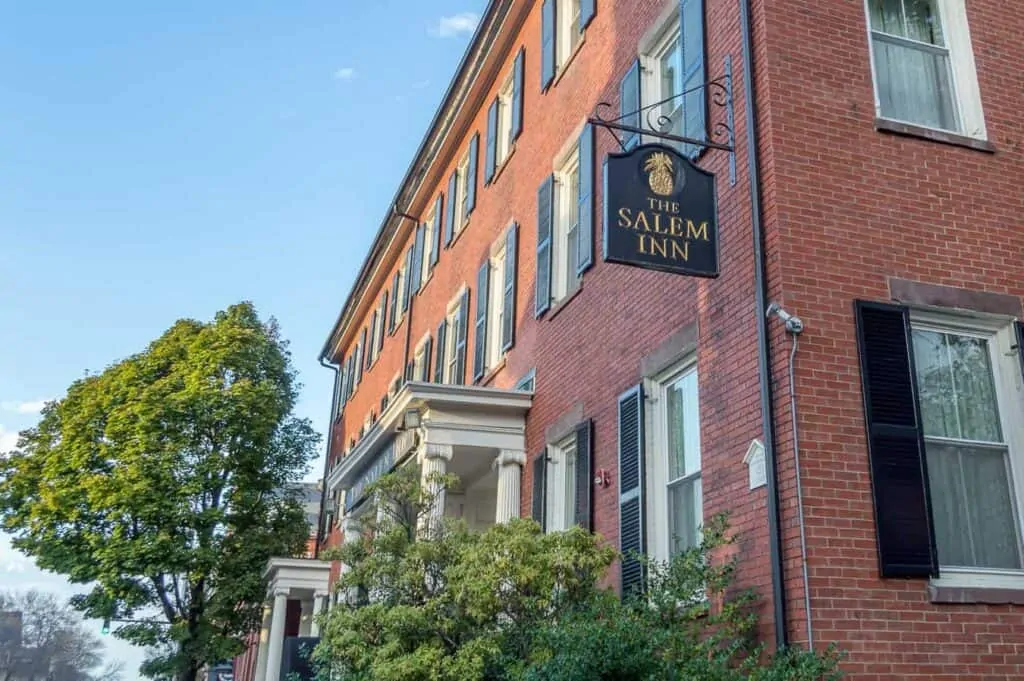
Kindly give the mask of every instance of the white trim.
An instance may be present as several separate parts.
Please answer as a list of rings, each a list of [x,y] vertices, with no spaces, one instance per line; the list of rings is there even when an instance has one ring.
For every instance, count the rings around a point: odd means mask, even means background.
[[[555,443],[549,443],[546,449],[548,460],[545,481],[545,527],[547,532],[565,531],[574,525],[575,509],[575,481],[576,459],[578,451],[576,433],[574,432]]]
[[[554,0],[556,4],[555,9],[555,67],[557,71],[568,62],[576,47],[582,40],[583,32],[579,30],[580,0]]]
[[[500,168],[511,153],[512,145],[511,137],[514,88],[514,73],[510,73],[500,87],[497,97],[497,116],[495,154],[495,171]]]
[[[574,224],[571,218],[572,213],[578,210],[576,194],[572,190],[571,176],[575,173],[577,189],[581,180],[580,173],[578,139],[578,134],[573,144],[556,165],[554,175],[551,261],[552,266],[550,294],[552,303],[556,303],[570,294],[577,288],[580,280],[575,267],[569,267],[573,260],[569,247],[569,234]],[[578,223],[578,214],[575,222]]]

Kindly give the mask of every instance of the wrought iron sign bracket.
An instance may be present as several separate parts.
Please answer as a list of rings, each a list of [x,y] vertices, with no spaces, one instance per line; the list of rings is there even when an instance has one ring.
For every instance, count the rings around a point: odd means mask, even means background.
[[[626,133],[689,145],[703,149],[715,149],[729,152],[728,162],[730,185],[736,185],[736,175],[733,81],[731,56],[727,55],[724,60],[724,73],[717,78],[684,91],[672,97],[655,102],[613,118],[606,118],[601,115],[601,111],[614,108],[608,101],[598,103],[593,116],[587,119],[590,124],[604,128],[610,132],[624,152],[630,150],[619,133]],[[708,127],[703,140],[664,132],[672,126],[672,119],[663,113],[664,105],[683,98],[687,95],[702,89],[709,93],[710,104],[717,109],[724,109],[724,119],[711,124],[711,115],[709,110]]]

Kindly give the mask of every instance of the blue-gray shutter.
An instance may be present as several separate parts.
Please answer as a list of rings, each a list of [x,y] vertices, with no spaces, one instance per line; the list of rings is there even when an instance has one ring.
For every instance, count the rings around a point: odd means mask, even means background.
[[[596,12],[596,0],[581,0],[580,5],[579,28],[580,32],[585,30],[592,20]]]
[[[369,328],[370,329],[369,344],[365,352],[365,366],[367,370],[372,366],[374,357],[374,349],[377,343],[376,332],[377,334],[377,324],[378,312],[374,310]]]
[[[642,100],[641,93],[640,63],[638,58],[632,64],[620,82],[620,124],[640,129],[641,119],[640,109]],[[626,150],[630,150],[639,144],[640,134],[633,132],[624,132],[622,144]]]
[[[551,298],[553,203],[553,176],[548,176],[540,186],[538,190],[538,206],[537,229],[538,229],[535,292],[535,316],[539,317],[550,308]]]
[[[622,597],[627,598],[644,590],[644,562],[638,557],[645,552],[644,464],[644,419],[642,386],[638,385],[618,397],[619,518],[620,522],[621,586]]]
[[[385,332],[385,322],[387,314],[388,296],[388,291],[386,290],[382,293],[380,305],[380,331],[377,340],[377,353],[379,354],[383,348]]]
[[[391,305],[388,316],[388,334],[394,333],[397,319],[397,311],[399,299],[399,293],[400,273],[396,272],[393,276],[392,282]]]
[[[365,326],[361,333],[360,340],[356,352],[355,384],[357,384],[361,381],[362,374],[364,355],[366,353],[367,343],[367,330]]]
[[[412,266],[412,275],[410,279],[410,283],[411,295],[418,293],[422,284],[422,262],[424,254],[425,225],[421,224],[416,229],[413,251]]]
[[[434,377],[434,382],[443,384],[444,380],[445,354],[446,344],[447,319],[443,319],[440,323],[436,332],[437,346],[435,358]]]
[[[1020,322],[1015,322],[1015,328],[1017,343],[1017,348],[1020,359],[1022,378],[1024,378],[1024,323]]]
[[[447,206],[446,217],[444,225],[444,244],[446,248],[452,243],[453,236],[455,213],[457,198],[457,183],[458,175],[457,171],[453,171],[449,179],[447,197]]]
[[[475,331],[475,336],[473,380],[477,381],[483,377],[485,371],[486,357],[488,310],[490,267],[489,260],[485,260],[478,272],[477,283],[476,311],[474,327]]]
[[[546,484],[547,462],[547,452],[545,448],[537,455],[532,464],[532,485],[531,514],[533,519],[540,524],[542,531],[546,531]]]
[[[441,234],[443,227],[443,211],[444,195],[440,192],[435,200],[434,217],[434,228],[432,236],[432,245],[429,266],[431,271],[438,261],[441,244]]]
[[[856,300],[855,307],[865,420],[874,501],[880,572],[882,577],[926,577],[939,575],[934,537],[924,440],[919,409],[908,308],[897,305]]]
[[[430,376],[432,356],[433,342],[432,338],[428,336],[425,342],[423,354],[424,358],[422,373],[418,380],[425,382],[430,382]]]
[[[577,198],[578,206],[577,270],[577,274],[582,275],[593,263],[594,204],[593,199],[593,192],[595,169],[593,140],[594,141],[593,127],[588,123],[581,133],[578,140],[579,174],[578,194]]]
[[[545,90],[551,85],[555,74],[556,46],[555,42],[556,28],[556,0],[543,0],[541,12],[541,59],[542,63],[541,76],[541,91]]]
[[[589,531],[593,529],[592,499],[593,481],[592,421],[588,419],[578,425],[576,429],[576,457],[574,486],[575,490],[575,501],[574,516],[575,524]]]
[[[703,140],[706,136],[706,88],[699,87],[706,82],[705,37],[705,23],[704,0],[680,0],[680,15],[681,67],[683,90],[689,92],[682,97],[683,136]],[[703,148],[696,145],[687,145],[683,152],[691,157],[698,155]]]
[[[415,245],[411,245],[407,251],[405,259],[404,268],[405,274],[402,288],[401,311],[403,314],[407,311],[412,287],[411,274],[412,266],[414,257]]]
[[[344,405],[348,399],[349,369],[350,364],[349,359],[345,359],[342,364],[341,377],[341,388],[339,398],[339,403],[337,413],[340,415],[344,410]]]
[[[478,158],[479,134],[475,133],[470,142],[466,184],[466,212],[467,216],[475,209],[476,191]]]
[[[498,100],[496,97],[492,102],[488,110],[488,120],[487,125],[485,157],[485,185],[490,183],[493,180],[496,169],[498,121]]]
[[[466,360],[467,350],[467,340],[469,309],[469,290],[464,292],[459,304],[458,316],[455,330],[456,336],[454,349],[456,357],[455,374],[452,380],[453,384],[460,385],[465,383]]]
[[[511,140],[517,139],[522,131],[523,123],[523,96],[524,66],[525,52],[524,48],[520,48],[514,63],[513,76],[513,87],[511,121]]]
[[[506,236],[505,251],[505,263],[503,289],[502,337],[501,348],[502,352],[509,350],[514,344],[516,317],[517,248],[517,237],[518,223],[513,223]]]

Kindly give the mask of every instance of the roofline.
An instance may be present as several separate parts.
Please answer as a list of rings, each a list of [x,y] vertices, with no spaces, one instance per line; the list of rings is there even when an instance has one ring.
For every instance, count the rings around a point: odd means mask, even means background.
[[[426,153],[429,147],[441,143],[447,135],[460,109],[458,105],[468,96],[470,87],[475,80],[476,73],[468,82],[464,82],[474,57],[479,57],[484,43],[492,44],[503,22],[515,0],[489,0],[470,42],[413,158],[404,175],[388,207],[387,211],[343,306],[327,337],[319,355],[320,359],[330,361],[330,354],[339,330],[344,327],[369,280],[376,264],[388,245],[386,237],[395,215],[395,209],[414,187],[412,198],[418,194],[424,173],[437,158]],[[444,119],[448,119],[448,130],[439,136]],[[527,5],[533,4],[528,0]]]

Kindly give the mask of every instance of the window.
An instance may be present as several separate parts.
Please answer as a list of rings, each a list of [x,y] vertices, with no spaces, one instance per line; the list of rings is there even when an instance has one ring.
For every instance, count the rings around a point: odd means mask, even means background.
[[[431,259],[433,254],[435,223],[433,218],[424,223],[423,254],[420,262],[421,268],[421,287],[428,279],[432,271]]]
[[[700,528],[703,521],[701,469],[699,402],[696,366],[690,363],[682,368],[678,367],[658,377],[651,386],[651,407],[649,411],[649,431],[648,464],[652,474],[646,477],[650,496],[649,554],[659,560],[668,560],[671,556],[698,544],[700,540]]]
[[[432,338],[427,334],[416,347],[414,354],[412,373],[411,380],[427,382],[429,378],[432,349]]]
[[[679,18],[676,14],[653,42],[642,58],[646,79],[643,91],[646,106],[659,102],[663,102],[659,113],[665,123],[660,128],[661,132],[681,136],[684,132],[682,112],[684,99],[680,96],[684,89],[682,67],[683,63],[681,34]]]
[[[556,0],[557,4],[555,12],[557,26],[556,49],[556,67],[561,68],[567,62],[582,39],[582,34],[580,17],[581,11],[581,0]]]
[[[466,288],[449,303],[445,318],[438,329],[437,352],[437,363],[435,367],[435,381],[450,384],[463,384],[465,380],[466,340],[468,328],[469,304],[469,294]]]
[[[557,444],[549,446],[547,452],[548,458],[546,476],[545,530],[550,532],[566,530],[575,523],[577,441],[575,433]]]
[[[535,389],[535,369],[531,369],[528,373],[521,378],[515,385],[514,389],[520,391],[533,392]]]
[[[456,331],[458,324],[458,306],[450,308],[446,317],[446,325],[443,373],[444,371],[443,383],[451,384],[456,374],[457,357],[456,346]]]
[[[514,76],[510,75],[499,92],[497,102],[497,127],[496,150],[496,164],[500,167],[510,153],[512,146],[512,119],[514,84]]]
[[[883,118],[985,138],[984,124],[964,0],[867,0],[868,18],[877,112]]]
[[[393,295],[394,295],[392,316],[394,327],[397,327],[404,317],[405,311],[402,300],[407,300],[405,297],[405,289],[408,284],[408,278],[405,264],[403,264],[396,276],[396,283]]]
[[[920,413],[923,429],[936,544],[940,565],[944,568],[1022,569],[1022,553],[1020,523],[1011,440],[1018,436],[1020,404],[1007,409],[1007,403],[1016,393],[1011,373],[1019,373],[1009,329],[1000,332],[912,317],[912,339]]]
[[[453,232],[453,235],[458,235],[465,224],[469,215],[469,198],[468,183],[470,179],[469,174],[469,154],[468,151],[459,164],[457,172]]]
[[[489,297],[487,310],[485,362],[486,369],[490,369],[496,366],[503,355],[502,346],[502,331],[504,327],[504,293],[506,260],[505,255],[505,239],[503,235],[495,245],[494,250],[490,258],[489,281],[487,292]]]
[[[578,273],[579,204],[578,200],[580,179],[578,145],[567,156],[555,175],[553,218],[551,299],[555,302],[559,301],[577,288],[580,280]]]

